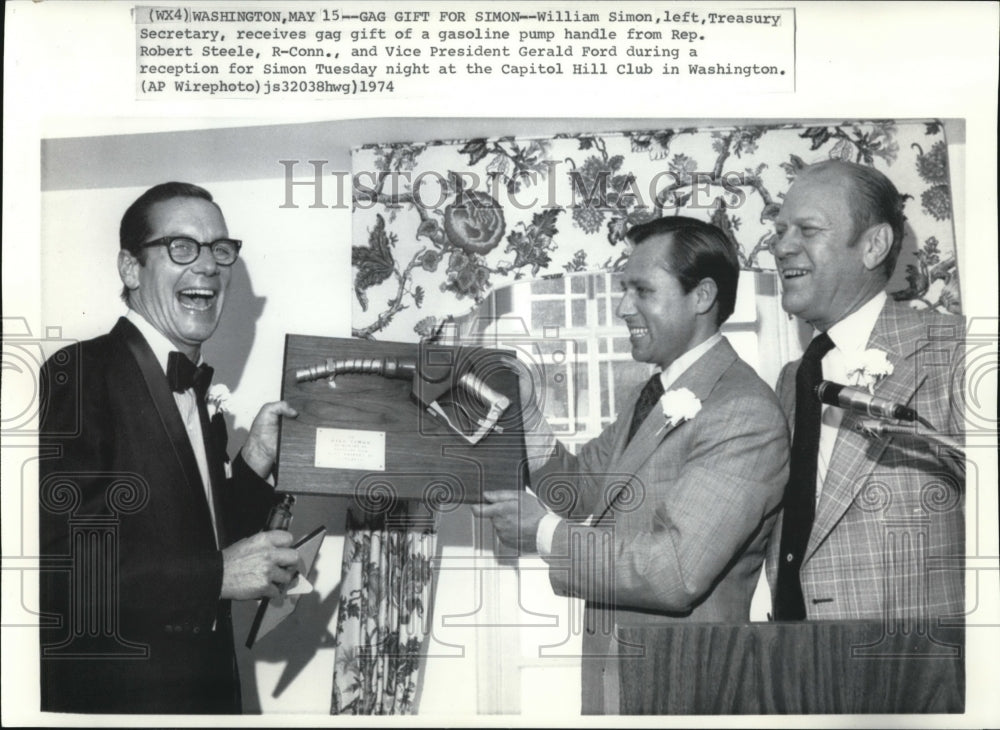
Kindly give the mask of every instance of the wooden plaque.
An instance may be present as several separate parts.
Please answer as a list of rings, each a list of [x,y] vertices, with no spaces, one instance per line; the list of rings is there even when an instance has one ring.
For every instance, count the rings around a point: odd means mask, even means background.
[[[281,397],[300,413],[296,419],[282,419],[278,458],[278,489],[284,492],[354,496],[364,508],[380,512],[391,499],[422,499],[432,506],[477,501],[485,489],[522,489],[526,483],[526,459],[516,372],[508,366],[510,356],[498,350],[294,335],[287,335]],[[494,429],[473,445],[423,408],[415,395],[414,376],[389,377],[373,374],[339,374],[332,388],[326,378],[298,383],[296,372],[321,365],[329,358],[394,359],[398,362],[420,363],[419,371],[433,376],[435,384],[423,379],[419,391],[425,399],[432,397],[469,423],[486,413],[486,406],[456,382],[469,371],[510,402]]]

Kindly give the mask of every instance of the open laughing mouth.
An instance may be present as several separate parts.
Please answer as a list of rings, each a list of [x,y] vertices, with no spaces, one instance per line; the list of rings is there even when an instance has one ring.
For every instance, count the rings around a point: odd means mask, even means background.
[[[783,280],[786,281],[803,277],[810,273],[808,270],[799,268],[786,268],[781,270],[781,275]]]
[[[181,305],[188,309],[199,311],[204,311],[208,310],[213,306],[217,296],[217,292],[211,289],[205,288],[187,288],[177,292],[177,298]]]
[[[630,326],[628,327],[630,338],[633,340],[639,339],[648,336],[649,332],[648,328],[635,326]]]

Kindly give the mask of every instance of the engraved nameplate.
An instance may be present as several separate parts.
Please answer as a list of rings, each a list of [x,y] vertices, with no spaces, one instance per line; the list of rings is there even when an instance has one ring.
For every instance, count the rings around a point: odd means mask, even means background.
[[[332,428],[317,428],[316,433],[314,466],[320,468],[380,471],[385,471],[386,455],[386,443],[385,432]]]

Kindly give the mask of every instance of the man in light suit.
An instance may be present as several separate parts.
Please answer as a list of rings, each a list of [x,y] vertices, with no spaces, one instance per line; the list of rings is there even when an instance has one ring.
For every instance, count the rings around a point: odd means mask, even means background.
[[[628,235],[634,247],[624,272],[619,314],[628,326],[633,358],[659,367],[642,392],[634,395],[612,425],[573,455],[557,443],[531,471],[532,488],[556,514],[533,495],[514,491],[487,493],[478,513],[491,519],[501,541],[527,552],[537,549],[549,565],[550,582],[557,593],[587,599],[583,645],[582,705],[584,713],[618,712],[618,656],[636,647],[618,647],[617,625],[660,625],[675,622],[746,621],[769,535],[787,476],[788,440],[786,425],[772,391],[737,354],[717,330],[733,311],[740,268],[735,250],[722,231],[710,224],[680,216],[667,217],[633,228]]]
[[[874,169],[853,163],[829,161],[802,169],[788,192],[776,222],[777,239],[773,251],[782,283],[782,308],[812,325],[818,333],[801,361],[789,363],[779,377],[777,393],[794,432],[792,467],[783,513],[768,550],[768,572],[776,620],[959,616],[963,612],[964,466],[960,460],[912,437],[873,438],[858,430],[860,415],[818,403],[812,390],[819,378],[850,385],[856,378],[876,396],[911,407],[936,432],[960,437],[963,321],[959,317],[917,311],[889,299],[884,291],[897,259],[903,235],[903,200],[890,180]]]
[[[296,415],[284,402],[265,404],[254,421],[245,446],[231,465],[226,454],[226,432],[221,413],[210,419],[205,396],[212,370],[200,362],[200,347],[217,328],[240,242],[230,239],[222,212],[206,190],[186,183],[167,183],[151,188],[134,202],[121,221],[118,267],[129,311],[108,334],[56,353],[44,366],[40,446],[40,543],[42,559],[41,708],[48,711],[155,713],[240,713],[241,707],[229,600],[277,596],[279,586],[288,581],[299,558],[286,531],[261,531],[275,497],[266,479],[273,466],[279,417]]]

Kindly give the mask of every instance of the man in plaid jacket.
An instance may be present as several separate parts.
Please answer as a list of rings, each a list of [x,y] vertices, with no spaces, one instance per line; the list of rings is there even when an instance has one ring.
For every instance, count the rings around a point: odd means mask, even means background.
[[[812,325],[818,333],[803,359],[787,364],[779,377],[777,392],[793,433],[792,476],[785,494],[784,510],[769,544],[766,566],[777,620],[923,617],[924,621],[959,616],[963,613],[964,497],[964,463],[956,455],[933,448],[925,439],[903,436],[873,438],[858,427],[865,416],[831,406],[819,406],[802,373],[812,350],[817,378],[855,386],[890,401],[909,406],[938,433],[961,437],[963,318],[912,309],[892,300],[884,293],[903,240],[903,200],[891,181],[871,167],[831,160],[802,169],[786,196],[776,223],[777,238],[773,250],[783,287],[782,308]],[[799,410],[814,409],[819,432],[810,445]],[[795,484],[797,459],[807,473]]]
[[[583,714],[620,713],[621,665],[645,656],[645,649],[622,637],[628,628],[651,628],[702,623],[747,621],[764,554],[788,475],[788,436],[784,419],[773,392],[739,356],[718,329],[734,310],[740,268],[735,247],[720,228],[685,216],[666,216],[632,228],[627,237],[634,246],[621,278],[622,295],[617,312],[628,327],[632,358],[660,368],[641,390],[627,399],[616,420],[574,454],[558,443],[544,420],[536,426],[529,441],[533,493],[512,490],[488,492],[473,512],[490,519],[500,541],[528,553],[537,551],[549,566],[549,581],[556,594],[585,598],[581,664],[581,709]],[[693,654],[683,661],[698,662]]]

